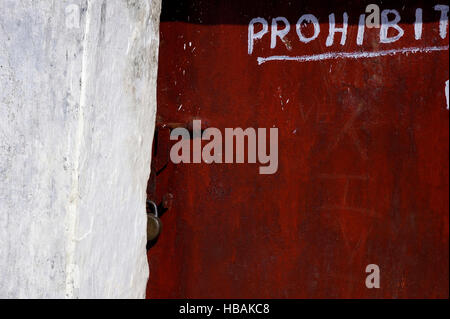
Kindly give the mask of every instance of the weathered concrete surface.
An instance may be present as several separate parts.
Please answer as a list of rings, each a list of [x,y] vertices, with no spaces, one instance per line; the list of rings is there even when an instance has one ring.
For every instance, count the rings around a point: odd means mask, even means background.
[[[150,151],[156,107],[156,78],[160,0],[86,0],[60,1],[2,0],[0,6],[0,298],[144,298],[148,272],[145,250],[146,239],[145,192],[150,166]]]

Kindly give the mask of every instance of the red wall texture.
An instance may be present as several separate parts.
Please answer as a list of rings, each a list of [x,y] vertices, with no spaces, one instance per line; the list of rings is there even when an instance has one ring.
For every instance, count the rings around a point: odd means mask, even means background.
[[[380,43],[380,29],[365,29],[363,45],[357,45],[358,19],[368,4],[360,1],[195,1],[167,1],[163,3],[158,91],[158,147],[155,151],[154,166],[157,171],[149,186],[149,197],[161,203],[164,194],[173,194],[173,206],[162,216],[163,232],[156,245],[149,250],[150,277],[148,288],[148,298],[449,298],[449,118],[444,87],[449,77],[448,28],[444,40],[440,34],[440,12],[432,8],[437,3],[426,1],[382,1],[381,9],[396,9],[401,16],[402,38],[392,43]],[[199,118],[205,127],[228,128],[279,128],[279,168],[274,175],[259,175],[258,164],[172,164],[168,157],[171,144],[166,123],[189,123]],[[248,54],[248,28],[252,18],[261,17],[269,21],[279,16],[286,17],[292,28],[283,42],[278,37],[276,48],[270,49],[271,31],[255,43],[253,54]],[[273,56],[308,56],[333,52],[382,52],[395,49],[398,54],[358,59],[340,58],[310,62],[274,61],[259,65],[257,58]],[[306,44],[299,41],[295,25],[300,15],[312,13],[319,19],[321,30],[318,38]],[[337,27],[341,27],[345,11],[349,17],[347,41],[341,46],[339,33],[330,47],[325,46],[329,30],[329,14],[335,13]],[[370,264],[378,264],[381,271],[381,289],[367,289],[365,267]],[[416,8],[423,8],[423,34],[416,41],[414,27]],[[399,53],[409,48],[421,48],[422,52]],[[313,36],[311,25],[304,28],[305,35]],[[396,31],[390,28],[388,36],[395,36]],[[438,48],[435,52],[425,48]]]

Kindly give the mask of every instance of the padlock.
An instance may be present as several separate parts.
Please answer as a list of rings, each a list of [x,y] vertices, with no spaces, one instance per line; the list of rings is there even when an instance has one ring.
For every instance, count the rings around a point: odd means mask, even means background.
[[[158,216],[158,208],[156,204],[152,201],[147,201],[147,204],[150,206],[153,211],[149,213],[147,213],[147,242],[151,242],[157,239],[161,232],[162,225],[161,221]]]

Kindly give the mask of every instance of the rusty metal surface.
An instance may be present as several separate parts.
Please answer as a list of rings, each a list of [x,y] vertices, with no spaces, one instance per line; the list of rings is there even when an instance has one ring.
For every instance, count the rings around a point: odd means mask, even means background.
[[[159,143],[154,162],[155,169],[148,195],[159,202],[169,195],[172,208],[161,217],[165,229],[156,244],[149,252],[150,276],[148,287],[148,298],[449,298],[449,116],[445,100],[444,84],[449,78],[449,51],[380,57],[369,59],[331,60],[307,63],[279,61],[258,65],[257,56],[319,54],[331,51],[377,51],[416,46],[447,46],[449,37],[439,38],[439,15],[432,10],[434,1],[383,1],[382,8],[397,9],[402,15],[403,38],[392,44],[380,43],[377,29],[367,29],[363,46],[356,46],[357,20],[367,4],[359,1],[182,1],[165,0],[163,5],[158,90]],[[279,169],[275,175],[259,175],[256,164],[174,164],[169,161],[169,128],[163,123],[191,123],[194,118],[201,119],[206,126],[222,129],[240,127],[279,128]],[[247,53],[248,23],[257,16],[268,20],[283,15],[292,23],[292,29],[284,43],[270,50],[270,35],[256,43],[252,56]],[[300,43],[295,32],[295,23],[303,13],[312,13],[319,17],[322,31],[317,39],[307,44]],[[325,46],[328,29],[328,15],[334,12],[340,25],[344,10],[349,13],[349,31],[346,45]],[[381,288],[369,290],[365,287],[366,266],[373,263],[381,267]],[[424,31],[422,40],[414,40],[414,12],[417,7],[424,8]]]

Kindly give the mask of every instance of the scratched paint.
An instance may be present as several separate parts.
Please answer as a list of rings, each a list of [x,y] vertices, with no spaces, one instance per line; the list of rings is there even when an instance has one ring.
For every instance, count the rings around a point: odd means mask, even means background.
[[[163,5],[158,92],[158,134],[153,176],[148,189],[149,197],[161,203],[165,194],[173,195],[173,207],[162,215],[163,232],[156,245],[149,251],[150,279],[146,293],[151,298],[448,298],[449,239],[449,114],[445,87],[449,77],[448,24],[435,7],[443,2],[415,1],[382,1],[381,10],[395,10],[399,14],[388,14],[384,29],[364,27],[365,4],[358,1],[237,1],[166,0]],[[279,164],[277,174],[263,176],[258,174],[257,164],[174,164],[170,162],[170,128],[190,123],[200,119],[204,128],[257,127],[279,129]],[[380,289],[368,289],[365,282],[367,265],[379,265]],[[335,17],[335,34],[330,41],[330,13]],[[344,12],[348,17],[345,40],[337,28],[343,28]],[[260,21],[251,31],[251,21]],[[291,61],[270,57],[290,57]]]

